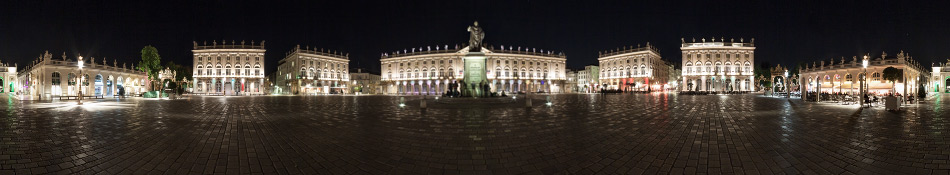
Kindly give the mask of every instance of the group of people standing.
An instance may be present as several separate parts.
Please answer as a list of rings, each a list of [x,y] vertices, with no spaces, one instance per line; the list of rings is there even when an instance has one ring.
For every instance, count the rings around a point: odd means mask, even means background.
[[[487,82],[483,81],[478,83],[467,83],[463,80],[458,82],[449,83],[449,90],[445,94],[445,96],[458,97],[489,97],[493,96],[491,89]]]

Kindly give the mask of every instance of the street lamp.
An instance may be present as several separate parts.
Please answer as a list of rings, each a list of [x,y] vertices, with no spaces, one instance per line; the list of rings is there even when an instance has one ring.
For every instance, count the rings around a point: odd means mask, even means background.
[[[862,66],[864,69],[864,75],[861,81],[861,105],[863,108],[866,98],[866,86],[867,72],[867,68],[869,64],[868,56],[866,54],[862,62]]]
[[[79,87],[78,96],[80,96],[76,99],[78,99],[77,105],[82,105],[83,94],[82,91],[83,87],[82,86],[82,80],[84,77],[82,73],[82,69],[84,66],[84,64],[82,56],[79,56],[78,59],[77,64],[79,71],[79,80],[78,84],[80,88]]]
[[[788,70],[785,70],[784,75],[783,82],[784,80],[784,85],[783,89],[784,87],[786,91],[786,98],[790,98],[790,93],[789,95],[790,91],[788,85],[789,81],[788,83],[788,77],[789,75]]]

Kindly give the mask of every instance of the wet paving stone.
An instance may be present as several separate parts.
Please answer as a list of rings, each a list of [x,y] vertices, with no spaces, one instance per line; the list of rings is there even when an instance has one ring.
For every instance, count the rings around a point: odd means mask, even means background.
[[[939,97],[921,104],[908,105],[903,111],[890,112],[878,107],[868,109],[829,103],[805,103],[798,100],[747,95],[699,96],[657,94],[613,95],[564,94],[532,96],[533,107],[525,107],[525,98],[465,99],[427,98],[427,109],[419,108],[421,97],[412,96],[196,97],[178,100],[114,99],[90,101],[80,107],[73,101],[42,102],[6,100],[0,107],[0,174],[348,174],[947,174],[950,169],[950,97]]]

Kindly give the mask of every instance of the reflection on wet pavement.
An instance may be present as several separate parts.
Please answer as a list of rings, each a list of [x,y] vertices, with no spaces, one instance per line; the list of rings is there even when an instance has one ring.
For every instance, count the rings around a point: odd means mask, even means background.
[[[407,96],[402,107],[398,96],[205,97],[177,100],[151,100],[135,99],[90,101],[79,107],[73,101],[46,103],[23,101],[6,103],[0,109],[0,174],[84,173],[127,174],[165,173],[172,174],[242,174],[265,173],[345,174],[356,173],[384,174],[397,173],[424,174],[517,174],[535,172],[546,174],[565,173],[644,174],[670,173],[751,174],[804,173],[817,174],[864,173],[889,174],[948,174],[950,155],[945,97],[924,104],[912,105],[901,112],[887,112],[880,108],[862,109],[856,107],[750,95],[696,96],[662,94],[608,95],[567,94],[533,96],[533,107],[527,108],[523,97],[475,100],[427,98],[427,109],[418,108],[421,97]]]

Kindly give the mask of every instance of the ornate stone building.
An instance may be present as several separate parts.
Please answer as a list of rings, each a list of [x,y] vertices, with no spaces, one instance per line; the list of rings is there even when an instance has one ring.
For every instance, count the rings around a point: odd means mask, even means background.
[[[381,58],[383,89],[386,94],[442,94],[447,91],[447,84],[463,79],[463,68],[462,57],[470,51],[467,46],[461,47],[457,46],[451,48],[447,45],[439,45],[409,49],[383,54]],[[562,88],[565,77],[565,64],[566,58],[564,54],[532,48],[508,46],[503,46],[496,48],[492,46],[481,48],[486,57],[486,75],[492,92],[516,93],[521,92],[563,92]]]
[[[948,59],[946,63],[937,63],[932,65],[931,81],[927,87],[929,89],[928,92],[947,93],[950,93],[950,59]]]
[[[16,91],[20,85],[17,80],[17,68],[16,64],[12,65],[5,63],[0,62],[0,95],[15,95]]]
[[[669,73],[670,67],[668,62],[662,59],[659,53],[654,47],[647,43],[646,47],[625,47],[599,53],[600,77],[600,83],[604,84],[606,89],[614,90],[635,91],[650,91],[661,90],[669,87]]]
[[[381,79],[380,75],[374,74],[368,72],[364,72],[363,69],[356,69],[356,72],[351,72],[349,76],[351,81],[350,86],[353,87],[349,90],[354,94],[379,94],[382,90],[380,85],[381,83]]]
[[[249,43],[242,41],[238,43],[234,41],[226,42],[228,41],[214,41],[209,46],[206,41],[200,45],[193,41],[193,56],[194,62],[192,83],[194,88],[192,92],[197,94],[218,95],[257,95],[266,94],[262,87],[264,82],[265,46],[263,40],[259,45],[252,41]]]
[[[581,93],[592,93],[597,92],[601,89],[602,85],[600,83],[600,75],[601,75],[599,66],[594,65],[589,65],[584,67],[584,69],[577,72],[577,91]]]
[[[668,75],[668,82],[666,88],[666,90],[675,91],[682,89],[680,88],[682,80],[682,75],[683,71],[680,69],[678,64],[669,62]]]
[[[110,63],[104,59],[97,63],[95,58],[90,57],[82,59],[84,63],[80,73],[77,59],[68,59],[64,53],[60,59],[54,59],[49,52],[45,52],[28,66],[18,73],[18,80],[23,88],[17,89],[17,92],[30,99],[49,99],[61,96],[78,96],[78,92],[82,90],[84,96],[91,96],[112,97],[120,95],[133,95],[145,92],[148,81],[145,73],[134,69],[134,65],[124,63],[120,64],[114,60]]]
[[[922,81],[926,82],[926,77],[917,79],[922,76],[927,76],[926,70],[908,55],[902,51],[899,54],[890,56],[883,52],[881,57],[875,58],[868,57],[869,65],[866,71],[869,76],[867,82],[868,92],[872,94],[885,94],[892,91],[892,89],[901,94],[917,94],[918,82]],[[802,86],[808,92],[859,94],[861,88],[860,83],[865,71],[862,64],[864,58],[859,58],[855,56],[848,60],[844,58],[815,62],[807,65],[801,70]],[[902,79],[893,84],[883,79],[883,70],[888,67],[893,67],[903,71],[903,75]]]
[[[298,45],[287,53],[285,58],[279,61],[276,84],[281,88],[286,90],[285,93],[294,94],[308,94],[312,95],[317,94],[344,93],[350,92],[347,88],[349,81],[349,75],[348,70],[349,58],[347,54],[321,49],[302,48]]]
[[[755,48],[754,39],[747,43],[741,38],[738,43],[733,39],[726,41],[722,38],[718,40],[714,38],[707,42],[704,37],[699,43],[694,38],[692,42],[686,42],[681,39],[682,44],[681,48],[683,61],[682,72],[683,82],[679,84],[683,91],[698,91],[721,92],[737,91],[742,92],[754,91],[755,81],[753,69]]]
[[[577,93],[578,81],[578,71],[571,70],[566,68],[565,73],[565,82],[563,88],[563,92],[572,93]]]
[[[277,78],[278,74],[276,71],[266,75],[262,89],[263,91],[264,89],[265,94],[283,94],[286,89],[283,89],[277,86],[275,82]]]

